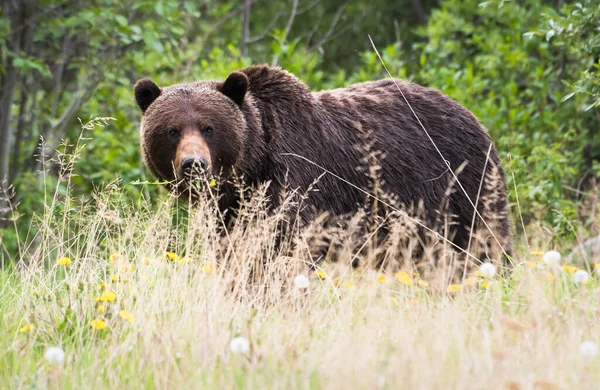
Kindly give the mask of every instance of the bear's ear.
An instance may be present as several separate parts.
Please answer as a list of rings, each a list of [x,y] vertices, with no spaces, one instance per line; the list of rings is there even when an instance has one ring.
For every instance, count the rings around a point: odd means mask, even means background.
[[[142,112],[145,113],[146,109],[151,105],[161,93],[161,89],[152,81],[148,79],[142,79],[138,80],[134,86],[134,93],[136,101]]]
[[[244,100],[245,95],[247,91],[248,85],[248,79],[245,73],[238,72],[234,72],[228,76],[224,83],[223,83],[218,86],[218,90],[235,102],[237,105],[241,106]]]

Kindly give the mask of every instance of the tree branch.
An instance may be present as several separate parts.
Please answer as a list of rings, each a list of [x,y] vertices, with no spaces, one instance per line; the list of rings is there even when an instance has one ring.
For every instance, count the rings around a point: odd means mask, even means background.
[[[247,52],[248,42],[250,32],[249,30],[250,26],[250,22],[251,0],[244,0],[242,14],[242,26],[240,47],[240,51],[242,56],[247,56]]]
[[[328,41],[330,40],[335,29],[346,7],[350,4],[350,0],[347,0],[338,8],[333,18],[329,28],[323,38],[309,49],[310,50],[318,49]]]
[[[284,30],[284,33],[281,40],[280,39],[280,43],[282,43],[286,41],[294,21],[296,14],[298,4],[298,0],[292,0],[292,9],[287,23]],[[278,62],[279,56],[278,52],[274,56],[271,66],[276,66]]]
[[[248,44],[254,43],[264,38],[272,29],[281,15],[282,15],[285,8],[286,7],[283,7],[279,9],[279,10],[269,23],[265,29],[258,35],[254,37],[249,37],[247,41]]]

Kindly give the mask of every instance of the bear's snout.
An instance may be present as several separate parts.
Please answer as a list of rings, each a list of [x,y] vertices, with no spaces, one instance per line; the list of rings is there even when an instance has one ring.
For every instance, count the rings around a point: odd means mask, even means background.
[[[205,159],[200,157],[188,157],[183,159],[181,166],[181,169],[184,176],[189,179],[193,179],[198,173],[205,172],[207,168],[207,163]]]

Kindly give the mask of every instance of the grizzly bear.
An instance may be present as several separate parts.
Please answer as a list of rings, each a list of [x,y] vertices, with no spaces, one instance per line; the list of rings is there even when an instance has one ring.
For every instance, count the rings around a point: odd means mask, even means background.
[[[307,224],[323,212],[333,217],[351,215],[363,207],[373,184],[368,171],[369,158],[365,155],[376,151],[380,189],[408,210],[420,206],[425,224],[432,227],[440,218],[440,210],[451,219],[451,241],[457,249],[467,250],[472,226],[480,227],[507,255],[511,248],[506,186],[498,155],[486,130],[471,112],[439,91],[392,78],[355,84],[348,87],[312,93],[307,86],[287,71],[270,66],[253,66],[232,73],[223,81],[203,81],[159,87],[149,79],[139,80],[134,87],[135,98],[142,112],[141,129],[141,148],[146,165],[155,176],[170,183],[171,188],[187,195],[193,181],[201,177],[214,179],[223,189],[218,208],[232,215],[240,199],[233,188],[226,185],[233,175],[243,179],[244,185],[253,186],[267,183],[271,208],[279,207],[283,189],[295,189],[299,195],[314,187],[306,196],[296,214]],[[482,215],[487,215],[490,220],[484,223]]]

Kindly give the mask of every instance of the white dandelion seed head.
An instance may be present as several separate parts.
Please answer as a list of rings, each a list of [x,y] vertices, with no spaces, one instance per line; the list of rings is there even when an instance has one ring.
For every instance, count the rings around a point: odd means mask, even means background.
[[[588,281],[590,277],[587,271],[583,270],[577,270],[574,274],[574,279],[576,283],[581,284],[585,283]]]
[[[493,278],[496,274],[497,269],[495,265],[491,263],[484,263],[480,266],[479,270],[484,277],[489,278]]]
[[[244,337],[239,337],[233,338],[230,342],[229,347],[231,351],[231,352],[235,353],[248,354],[250,351],[250,345],[249,340]]]
[[[301,289],[301,290],[309,288],[310,282],[307,276],[301,274],[301,275],[296,276],[294,279],[294,285],[297,289]]]
[[[599,351],[599,347],[598,344],[592,341],[585,341],[580,344],[580,354],[587,357],[592,357],[597,355]]]
[[[543,256],[543,260],[545,264],[551,267],[556,267],[560,265],[561,258],[561,254],[558,251],[553,250],[546,252]]]
[[[59,365],[63,363],[64,361],[65,354],[63,350],[59,347],[49,347],[45,349],[44,355],[46,359],[50,364],[54,364]]]

